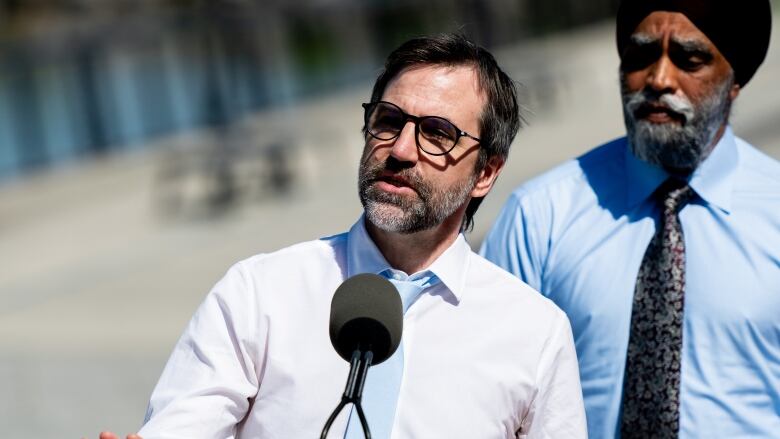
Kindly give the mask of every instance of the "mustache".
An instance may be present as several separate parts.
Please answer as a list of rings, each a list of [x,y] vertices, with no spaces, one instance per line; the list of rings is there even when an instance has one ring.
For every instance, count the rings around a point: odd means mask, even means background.
[[[624,105],[630,114],[636,119],[658,110],[666,111],[674,118],[680,119],[684,123],[691,121],[696,115],[695,107],[688,97],[665,93],[659,95],[649,90],[645,89],[634,93],[626,93],[623,97]]]
[[[392,181],[401,182],[417,192],[425,192],[426,184],[421,176],[415,168],[407,167],[400,162],[390,157],[385,162],[367,163],[362,174],[360,179],[363,184],[368,185],[378,181]]]

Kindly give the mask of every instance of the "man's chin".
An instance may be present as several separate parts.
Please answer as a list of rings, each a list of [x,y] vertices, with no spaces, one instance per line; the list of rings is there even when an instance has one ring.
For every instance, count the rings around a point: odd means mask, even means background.
[[[370,200],[371,209],[384,216],[393,217],[402,217],[410,209],[403,206],[393,202],[384,201]]]
[[[686,174],[693,170],[698,164],[700,160],[700,155],[689,149],[683,149],[677,146],[655,142],[648,143],[638,142],[638,145],[633,145],[633,149],[634,155],[644,161],[662,168],[673,174]]]
[[[405,206],[384,201],[368,200],[364,204],[365,214],[368,221],[377,228],[386,232],[406,234],[414,233],[423,230],[427,228],[422,220],[425,215],[415,211],[414,207]]]

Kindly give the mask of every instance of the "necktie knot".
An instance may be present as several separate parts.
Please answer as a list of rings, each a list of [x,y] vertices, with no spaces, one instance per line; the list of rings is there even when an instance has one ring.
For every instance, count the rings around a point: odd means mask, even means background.
[[[661,202],[664,208],[664,212],[668,214],[672,213],[676,214],[680,210],[692,199],[695,193],[691,187],[685,181],[675,178],[669,178],[657,189],[656,194],[657,199]]]
[[[388,278],[398,291],[402,301],[404,314],[408,309],[414,303],[422,292],[427,288],[436,284],[440,281],[437,276],[429,271],[423,272],[412,277],[407,277],[402,273],[389,269],[381,273],[384,277]]]

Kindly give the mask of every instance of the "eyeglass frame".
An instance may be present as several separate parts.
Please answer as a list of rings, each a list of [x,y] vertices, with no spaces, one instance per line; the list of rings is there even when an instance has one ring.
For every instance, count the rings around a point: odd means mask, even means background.
[[[416,116],[408,114],[399,106],[391,102],[379,100],[374,102],[364,103],[360,104],[364,109],[364,127],[367,133],[372,137],[378,140],[386,141],[398,138],[407,122],[411,120],[414,124],[415,128],[415,141],[418,148],[427,154],[433,156],[443,156],[450,153],[457,145],[461,137],[470,138],[481,143],[480,139],[462,130],[449,120],[443,117],[431,115],[421,116]],[[430,118],[434,118],[443,120],[450,124],[455,130],[457,135],[451,147],[447,151],[439,153],[432,153],[423,148],[419,140],[420,131],[419,126],[422,121]],[[391,106],[397,108],[403,117],[403,123],[397,134],[387,139],[381,138],[372,133],[368,126],[369,114],[374,111],[378,104],[386,104]]]

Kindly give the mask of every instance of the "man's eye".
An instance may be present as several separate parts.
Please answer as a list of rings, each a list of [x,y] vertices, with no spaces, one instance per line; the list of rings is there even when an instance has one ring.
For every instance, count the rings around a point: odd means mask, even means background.
[[[454,127],[448,122],[442,119],[436,118],[429,118],[424,120],[420,128],[425,137],[432,141],[445,142],[445,141],[450,142],[454,141],[456,137],[456,133]]]
[[[672,62],[680,69],[690,71],[695,71],[708,64],[712,61],[713,55],[710,51],[704,48],[692,47],[685,47],[682,45],[672,44],[670,48],[669,55]]]
[[[452,136],[448,133],[444,131],[440,130],[431,130],[426,133],[428,137],[440,139],[452,139]]]
[[[629,46],[624,52],[621,62],[621,69],[625,72],[630,72],[644,69],[658,60],[661,55],[661,48],[657,45],[648,45],[644,46]]]
[[[375,123],[376,126],[384,128],[397,128],[401,123],[402,119],[396,115],[390,114],[382,114],[377,117]]]
[[[673,54],[671,58],[674,64],[681,69],[689,71],[695,71],[708,64],[711,58],[698,53],[682,53],[678,54]]]
[[[705,64],[703,60],[699,58],[688,58],[686,59],[676,60],[675,63],[677,66],[684,70],[688,70],[690,71],[698,69]]]

